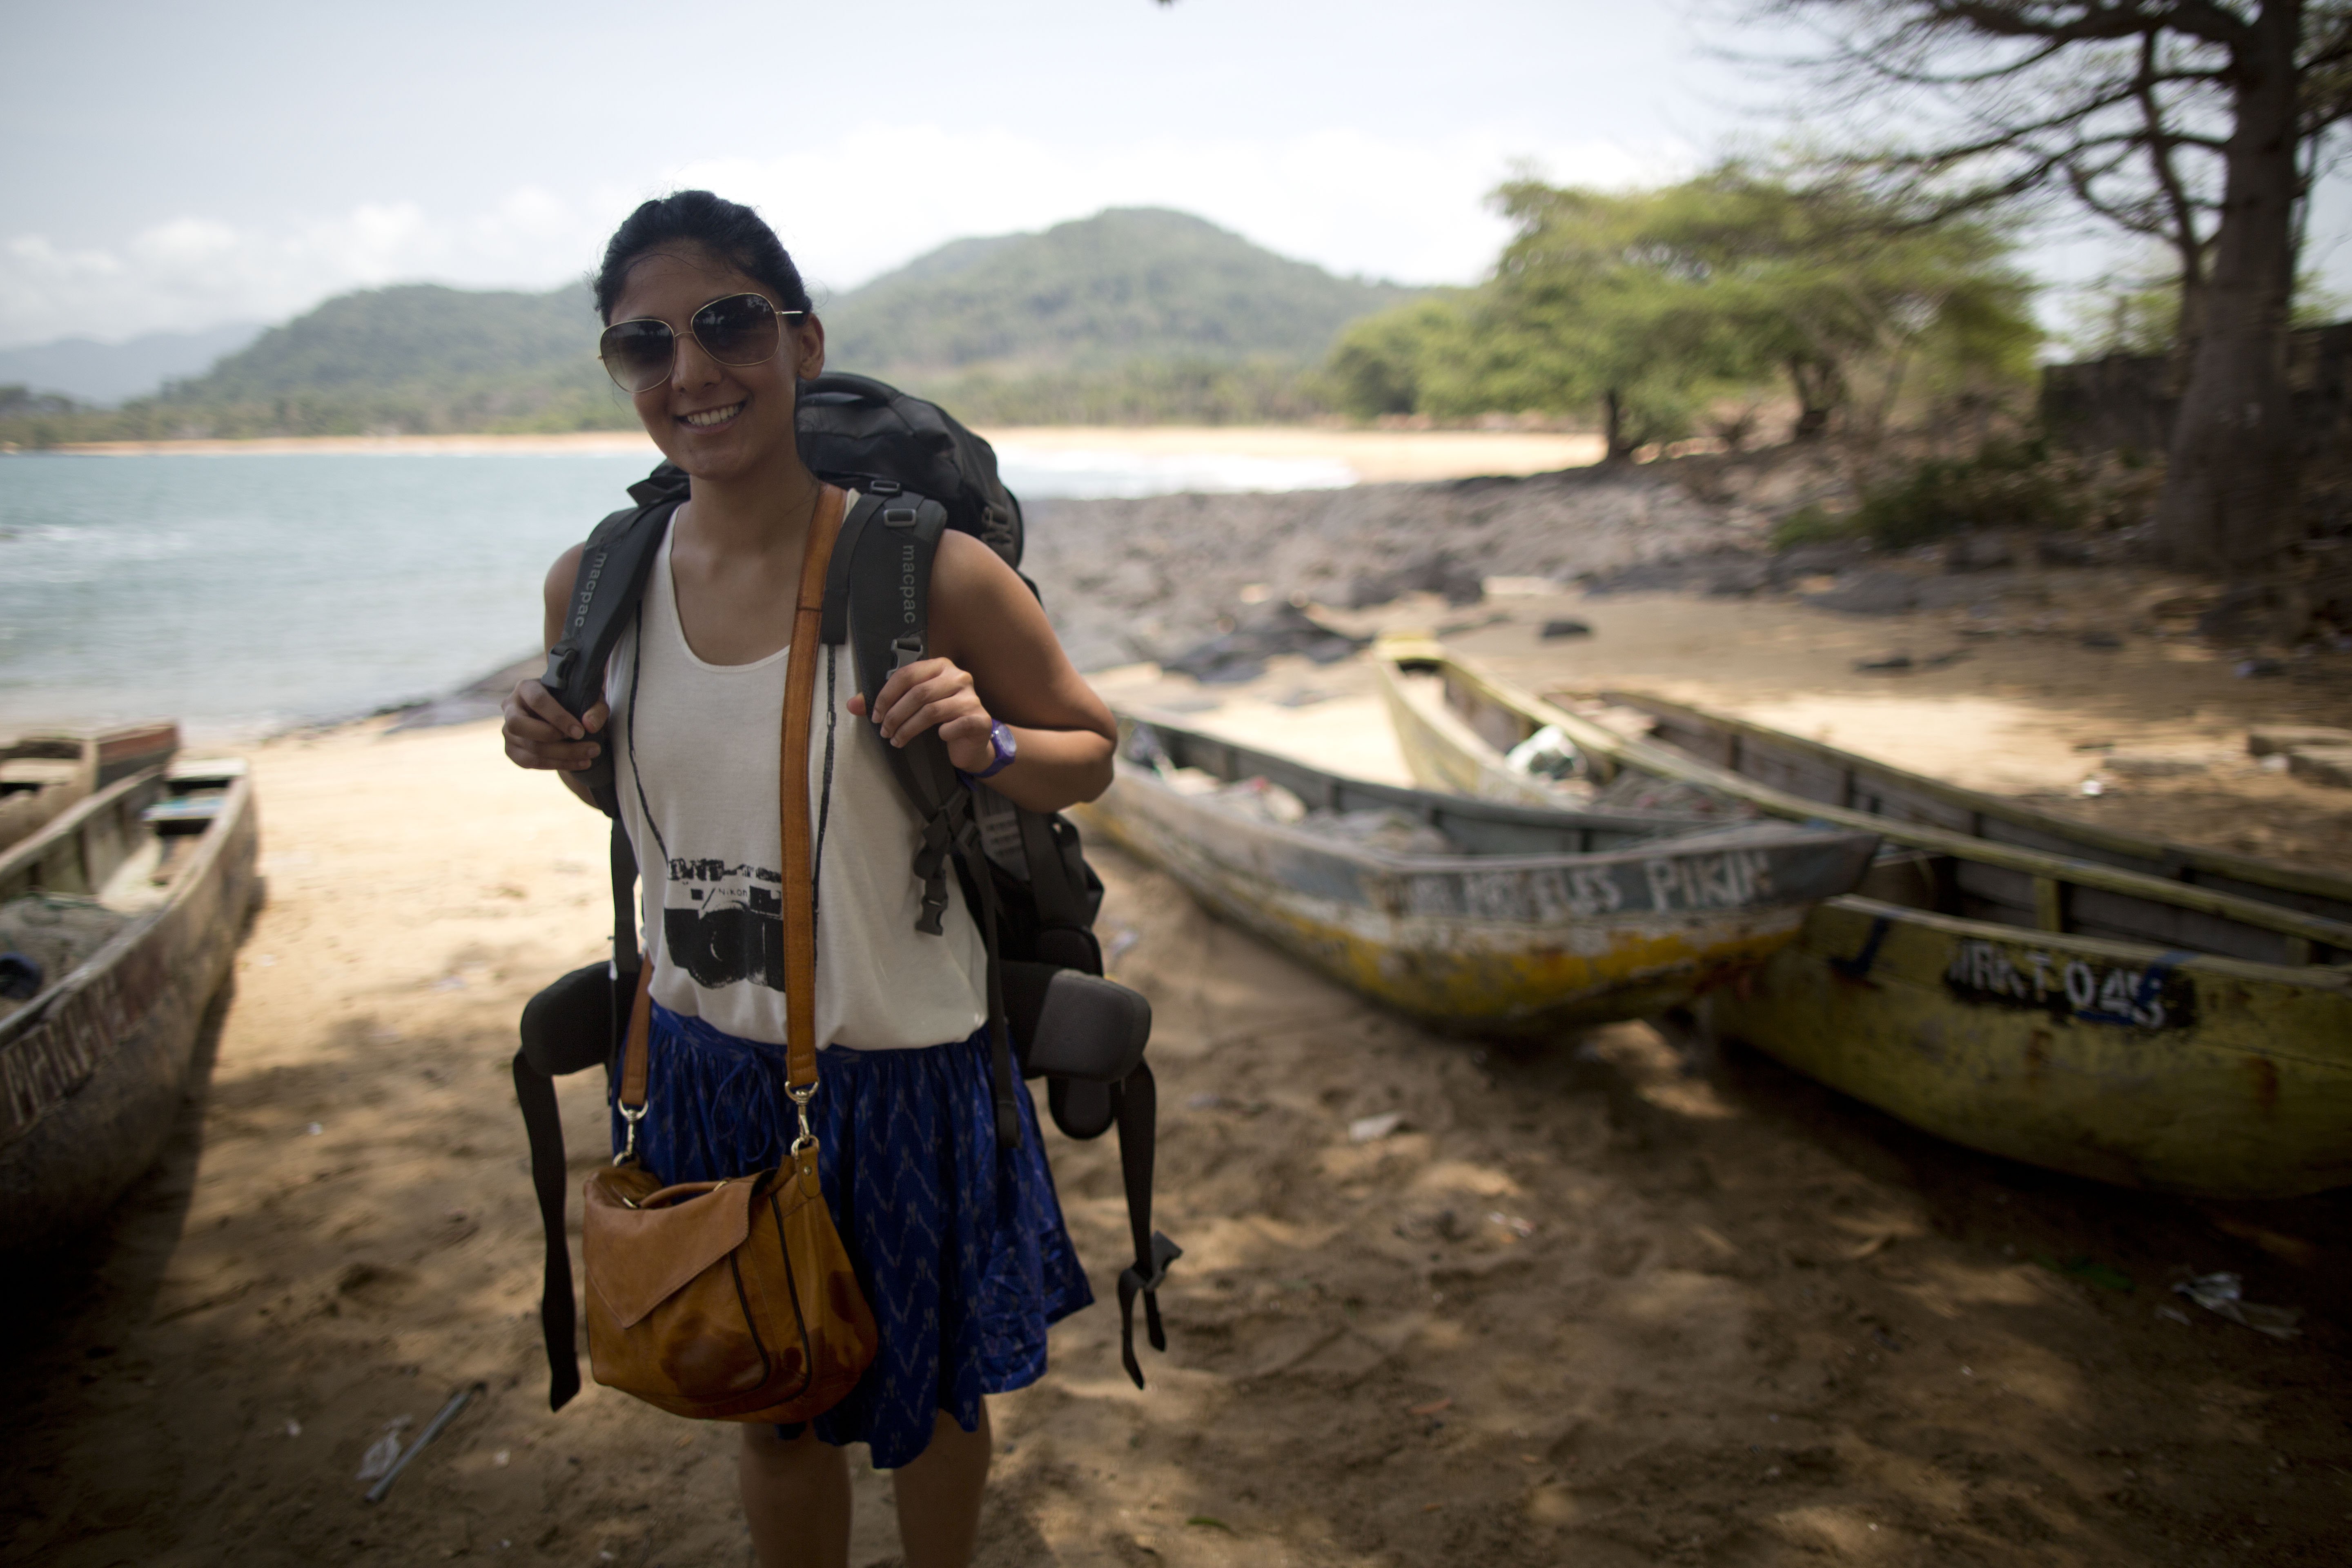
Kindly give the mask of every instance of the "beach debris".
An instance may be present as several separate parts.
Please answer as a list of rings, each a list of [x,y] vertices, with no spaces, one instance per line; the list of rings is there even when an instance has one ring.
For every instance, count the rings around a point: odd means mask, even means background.
[[[2170,753],[2117,751],[2110,753],[2102,763],[2104,770],[2121,776],[2145,778],[2170,777],[2207,772],[2210,764],[2207,759]]]
[[[1301,687],[1272,699],[1276,706],[1290,709],[1297,709],[1328,700],[1339,693],[1319,688]]]
[[[2256,657],[2241,660],[2234,665],[2232,674],[2240,679],[2274,678],[2285,674],[2285,666],[2280,659],[2265,657]]]
[[[1201,1090],[1190,1095],[1185,1102],[1188,1109],[1198,1110],[1210,1110],[1222,1108],[1228,1103],[1225,1097],[1214,1090]]]
[[[487,1384],[478,1381],[456,1392],[428,1424],[414,1443],[399,1453],[389,1468],[364,1495],[369,1503],[380,1502],[402,1472],[419,1452],[431,1443],[467,1404],[477,1396],[487,1393]]]
[[[2314,784],[2334,788],[2352,788],[2352,745],[2331,747],[2313,747],[2295,750],[2288,757],[2288,769],[2294,776]]]
[[[1454,1402],[1452,1396],[1444,1396],[1440,1398],[1407,1407],[1406,1414],[1417,1417],[1427,1417],[1438,1415],[1451,1408]]]
[[[1282,826],[1297,826],[1309,814],[1303,801],[1293,792],[1259,775],[1217,787],[1213,794],[1218,804],[1236,810],[1244,815]]]
[[[312,1121],[306,1125],[303,1131],[305,1136],[321,1136],[325,1131],[321,1122]]]
[[[1546,621],[1540,629],[1539,637],[1543,640],[1552,640],[1593,635],[1591,626],[1584,621],[1571,618],[1559,618]]]
[[[0,1000],[26,1001],[37,995],[43,987],[45,973],[41,963],[27,955],[14,951],[0,952]]]
[[[2104,794],[2105,788],[2104,781],[2095,776],[2084,779],[2079,787],[2079,794],[2085,797],[2098,797]]]
[[[1914,668],[1914,661],[1907,654],[1897,653],[1869,659],[1857,659],[1853,666],[1857,672],[1891,672],[1907,670]]]
[[[2352,746],[2352,730],[2327,726],[2273,725],[2252,727],[2248,732],[2246,750],[2250,755],[2260,757],[2287,753],[2306,749]]]
[[[1109,939],[1104,945],[1104,961],[1107,967],[1133,948],[1142,940],[1140,933],[1132,928],[1121,925],[1113,927]]]
[[[495,1468],[505,1468],[509,1464],[511,1456],[510,1449],[499,1448],[492,1454],[492,1463]]]
[[[285,1433],[288,1437],[292,1438],[300,1437],[302,1431],[302,1426],[299,1420],[289,1418],[285,1424]]]
[[[274,967],[278,962],[277,955],[270,953],[257,954],[256,963],[258,967]]]
[[[1351,1142],[1363,1143],[1384,1140],[1397,1131],[1404,1122],[1403,1112],[1391,1111],[1353,1119],[1349,1125],[1349,1135]]]
[[[451,973],[436,979],[430,983],[428,989],[437,992],[461,991],[467,988],[467,983],[461,974]]]
[[[2243,1300],[2242,1275],[2221,1270],[2176,1284],[2172,1289],[2205,1309],[2258,1332],[2281,1340],[2299,1337],[2302,1310],[2253,1303]]]
[[[2154,1309],[2154,1315],[2161,1320],[2172,1322],[2182,1326],[2190,1326],[2192,1321],[2188,1314],[2168,1304],[2160,1304]]]
[[[383,1432],[365,1452],[355,1479],[363,1481],[375,1481],[389,1473],[398,1459],[403,1447],[400,1434],[413,1424],[413,1416],[402,1415],[386,1423]]]
[[[1309,834],[1396,856],[1446,856],[1459,853],[1458,847],[1448,836],[1397,807],[1374,807],[1339,814],[1322,808],[1305,814],[1296,826]]]
[[[1546,725],[1506,752],[1506,763],[1517,773],[1553,779],[1567,779],[1578,774],[1582,762],[1577,748],[1556,725]]]
[[[1213,1529],[1231,1534],[1237,1534],[1234,1527],[1221,1519],[1204,1514],[1196,1514],[1188,1517],[1184,1521],[1186,1526]]]

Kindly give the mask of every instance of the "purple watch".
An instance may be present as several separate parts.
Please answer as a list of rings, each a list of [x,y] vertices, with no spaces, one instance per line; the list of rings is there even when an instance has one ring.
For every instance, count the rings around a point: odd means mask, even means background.
[[[993,756],[990,764],[979,773],[962,774],[968,782],[980,782],[993,777],[1017,760],[1017,745],[1012,730],[1000,720],[992,723],[990,740]]]

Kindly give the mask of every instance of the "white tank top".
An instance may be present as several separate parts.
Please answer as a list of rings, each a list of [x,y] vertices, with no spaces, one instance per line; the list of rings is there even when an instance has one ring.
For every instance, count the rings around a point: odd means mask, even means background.
[[[788,647],[751,665],[712,666],[692,653],[681,627],[666,533],[645,592],[641,613],[608,666],[609,727],[624,821],[641,868],[643,944],[655,966],[652,996],[664,1006],[741,1038],[782,1046],[786,1040],[777,783]],[[921,890],[910,869],[920,826],[867,721],[837,708],[856,688],[847,647],[838,654],[830,810],[825,807],[826,669],[819,664],[810,761],[812,843],[822,817],[815,1007],[818,1044],[866,1050],[922,1047],[964,1038],[986,1020],[985,955],[980,933],[961,899],[951,891],[941,937],[917,931]]]

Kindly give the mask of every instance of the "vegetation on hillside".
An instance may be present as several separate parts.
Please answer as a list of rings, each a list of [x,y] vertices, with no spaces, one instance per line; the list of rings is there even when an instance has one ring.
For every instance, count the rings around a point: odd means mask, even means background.
[[[1307,379],[1345,322],[1410,297],[1407,289],[1343,279],[1275,255],[1194,216],[1157,209],[1116,209],[1040,233],[957,240],[822,307],[833,366],[875,374],[938,397],[974,423],[1239,422],[1300,418],[1323,410]],[[479,431],[530,432],[634,427],[636,417],[593,358],[594,320],[586,289],[576,284],[539,295],[414,285],[345,294],[271,331],[206,373],[110,412],[56,403],[0,409],[0,438],[31,446],[81,439]]]

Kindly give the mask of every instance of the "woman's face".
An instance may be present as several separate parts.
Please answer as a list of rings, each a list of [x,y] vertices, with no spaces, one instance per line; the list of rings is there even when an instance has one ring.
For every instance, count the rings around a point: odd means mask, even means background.
[[[749,366],[725,366],[711,359],[688,332],[693,313],[714,300],[746,292],[760,294],[781,310],[783,304],[772,290],[697,246],[686,245],[652,250],[632,263],[609,320],[656,319],[667,323],[677,339],[669,379],[634,395],[635,408],[656,444],[668,459],[698,479],[724,479],[743,475],[781,457],[796,461],[793,380],[814,377],[824,366],[824,330],[813,314],[784,321],[778,353],[767,362]]]

